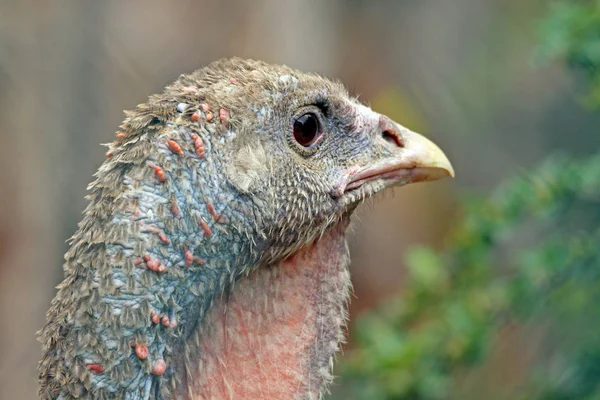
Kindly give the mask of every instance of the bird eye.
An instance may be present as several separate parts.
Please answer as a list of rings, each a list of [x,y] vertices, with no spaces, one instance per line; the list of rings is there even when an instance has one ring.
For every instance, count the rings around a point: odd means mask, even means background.
[[[304,147],[309,147],[318,142],[322,135],[320,124],[317,116],[313,113],[306,113],[297,118],[294,122],[293,127],[293,135],[296,142]]]

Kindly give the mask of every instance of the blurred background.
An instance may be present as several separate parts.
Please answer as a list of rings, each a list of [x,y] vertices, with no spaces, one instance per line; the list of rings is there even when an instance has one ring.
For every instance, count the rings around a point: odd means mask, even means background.
[[[599,127],[600,80],[595,73],[600,61],[600,1],[488,0],[385,0],[126,1],[99,1],[3,1],[0,10],[0,399],[34,399],[36,395],[36,364],[41,351],[34,334],[44,323],[44,314],[62,276],[62,255],[85,206],[85,187],[106,155],[101,143],[111,142],[125,110],[133,107],[178,77],[221,57],[236,56],[260,59],[340,79],[374,109],[435,140],[454,163],[457,179],[402,188],[369,203],[359,211],[350,238],[355,295],[352,301],[349,342],[337,366],[331,399],[600,399],[600,272],[597,249],[600,190]]]

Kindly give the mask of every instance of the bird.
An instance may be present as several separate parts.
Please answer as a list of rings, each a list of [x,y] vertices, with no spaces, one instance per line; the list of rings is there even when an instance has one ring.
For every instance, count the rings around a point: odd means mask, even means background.
[[[351,288],[348,248],[345,237],[355,207],[388,187],[453,177],[454,171],[447,157],[435,143],[365,106],[339,82],[284,66],[237,58],[225,58],[179,78],[135,109],[128,111],[88,189],[88,205],[65,254],[64,279],[58,287],[38,336],[43,353],[38,366],[39,396],[44,399],[320,399],[328,392],[335,356],[344,341],[348,299]]]

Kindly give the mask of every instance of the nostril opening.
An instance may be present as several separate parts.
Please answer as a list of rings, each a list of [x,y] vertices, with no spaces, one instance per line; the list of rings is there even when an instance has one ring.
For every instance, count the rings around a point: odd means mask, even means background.
[[[391,143],[393,143],[399,147],[404,147],[404,144],[398,132],[397,131],[388,129],[389,130],[384,130],[382,133],[383,139]]]
[[[394,144],[399,147],[404,148],[404,142],[396,124],[386,116],[380,114],[379,121],[379,126],[383,139],[389,142]]]

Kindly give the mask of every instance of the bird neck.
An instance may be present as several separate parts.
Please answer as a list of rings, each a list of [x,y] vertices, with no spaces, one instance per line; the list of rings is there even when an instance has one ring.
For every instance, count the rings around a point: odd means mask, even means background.
[[[342,221],[328,231],[319,239],[279,263],[258,269],[238,281],[229,295],[219,298],[208,313],[205,322],[195,331],[187,342],[181,373],[185,373],[185,395],[192,399],[251,398],[279,399],[318,398],[326,383],[330,381],[333,357],[344,337],[343,333],[350,282],[348,269],[349,257],[344,237],[347,221]]]

